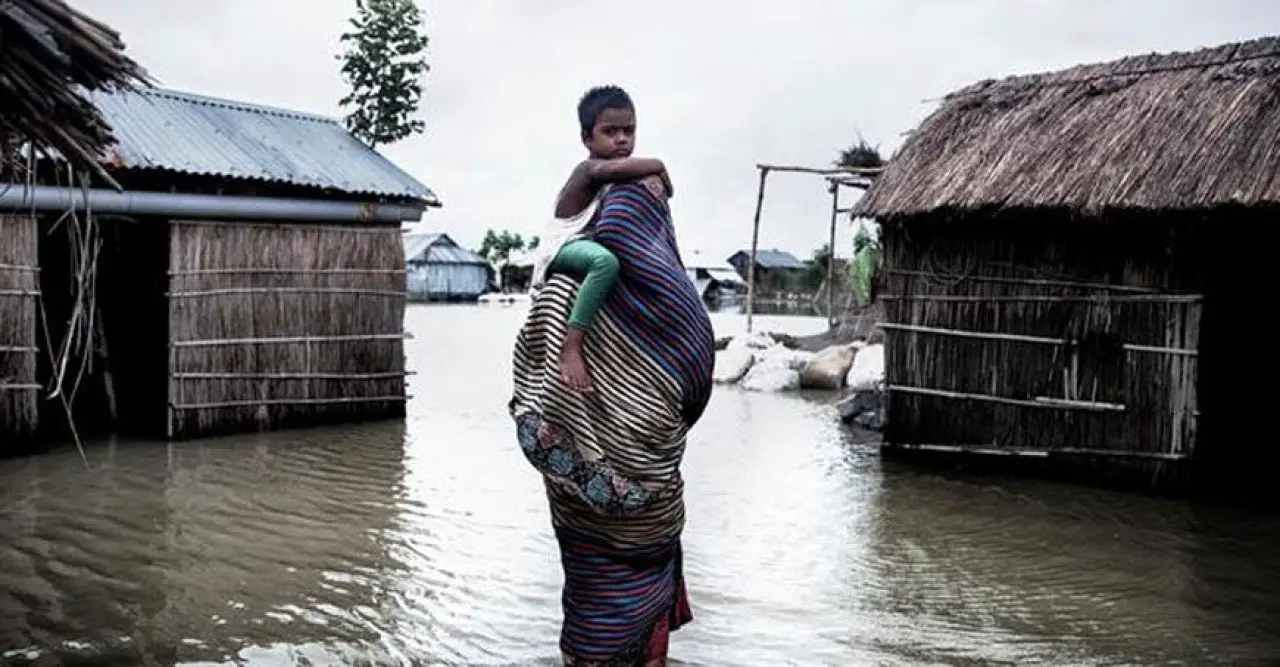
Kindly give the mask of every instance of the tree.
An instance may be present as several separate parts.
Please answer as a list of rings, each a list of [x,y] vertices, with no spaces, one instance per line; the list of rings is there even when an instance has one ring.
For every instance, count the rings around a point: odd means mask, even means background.
[[[819,248],[815,249],[808,264],[805,279],[806,286],[811,289],[818,289],[825,283],[827,276],[828,266],[832,260],[832,254],[829,244],[824,244]]]
[[[346,49],[339,57],[343,77],[351,91],[339,101],[340,107],[352,109],[344,118],[345,127],[358,139],[371,147],[393,143],[426,129],[423,121],[415,118],[422,95],[421,77],[430,69],[424,56],[428,42],[420,12],[413,0],[356,0],[356,16],[349,21],[352,29],[339,37]]]
[[[527,248],[527,244],[520,234],[504,230],[499,233],[492,229],[488,229],[484,236],[478,254],[492,263],[500,265],[506,263],[513,252],[518,252]]]

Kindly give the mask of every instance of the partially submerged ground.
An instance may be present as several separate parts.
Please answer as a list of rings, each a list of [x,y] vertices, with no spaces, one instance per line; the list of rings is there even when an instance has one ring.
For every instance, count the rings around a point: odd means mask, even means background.
[[[813,336],[795,337],[784,334],[760,332],[717,340],[715,381],[720,384],[736,384],[747,391],[778,392],[806,389],[839,392],[842,396],[837,406],[843,421],[876,430],[883,424],[882,403],[884,380],[884,353],[881,333],[876,326],[880,319],[880,308],[874,307],[850,312],[838,326],[827,332]]]

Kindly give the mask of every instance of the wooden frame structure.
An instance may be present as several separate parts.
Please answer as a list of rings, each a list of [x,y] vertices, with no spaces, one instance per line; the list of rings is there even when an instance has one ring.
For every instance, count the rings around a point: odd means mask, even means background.
[[[767,179],[771,172],[804,174],[822,176],[828,183],[828,190],[832,197],[829,246],[831,254],[827,269],[828,301],[827,318],[830,327],[834,316],[834,295],[835,235],[838,216],[842,213],[848,213],[852,209],[841,209],[839,205],[839,194],[841,186],[865,190],[870,187],[871,180],[881,172],[883,168],[838,167],[824,168],[763,164],[757,164],[759,179],[753,222],[749,265],[747,279],[746,327],[748,334],[753,331],[754,302],[756,285],[756,266],[758,259],[759,231]]]

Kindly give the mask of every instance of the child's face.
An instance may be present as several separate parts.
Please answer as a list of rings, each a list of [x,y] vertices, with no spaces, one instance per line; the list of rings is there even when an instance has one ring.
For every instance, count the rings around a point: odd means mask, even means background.
[[[603,109],[596,119],[591,136],[585,143],[593,159],[613,159],[630,157],[634,149],[635,135],[635,115],[633,109]]]

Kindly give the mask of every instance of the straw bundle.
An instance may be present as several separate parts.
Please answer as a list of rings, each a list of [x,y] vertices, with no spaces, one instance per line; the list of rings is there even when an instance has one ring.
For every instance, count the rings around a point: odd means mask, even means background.
[[[37,353],[36,314],[38,288],[36,220],[30,216],[0,216],[0,289],[0,444],[11,437],[28,436],[36,431],[38,391],[36,380]]]
[[[273,225],[172,222],[170,241],[170,392],[172,436],[177,437],[404,415],[403,319],[405,294],[403,247],[399,227],[324,225]]]
[[[937,210],[961,211],[988,208],[1057,208],[1094,213],[1107,209],[1200,209],[1227,204],[1248,205],[1280,203],[1280,36],[1185,53],[1139,56],[1052,73],[981,82],[949,95],[907,140],[853,211],[885,219]]]
[[[123,54],[124,45],[116,32],[58,0],[3,0],[0,4],[0,135],[30,141],[39,149],[54,152],[78,167],[103,173],[98,163],[114,140],[109,126],[84,91],[132,88],[139,84],[149,84],[145,70]]]

